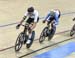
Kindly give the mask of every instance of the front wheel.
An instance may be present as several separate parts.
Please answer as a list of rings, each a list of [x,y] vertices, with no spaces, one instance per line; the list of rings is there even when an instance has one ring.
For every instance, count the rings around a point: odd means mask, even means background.
[[[26,44],[26,48],[30,48],[34,40],[35,36],[35,31],[32,31],[32,35],[30,40],[32,41],[28,44]]]
[[[22,42],[23,36],[23,32],[22,32],[18,35],[15,45],[15,50],[16,52],[20,50],[22,46]]]
[[[74,24],[70,32],[70,36],[73,36],[75,33],[75,24]]]
[[[46,36],[47,38],[47,33],[48,27],[45,27],[42,31],[39,38],[39,42],[42,43],[45,39]]]

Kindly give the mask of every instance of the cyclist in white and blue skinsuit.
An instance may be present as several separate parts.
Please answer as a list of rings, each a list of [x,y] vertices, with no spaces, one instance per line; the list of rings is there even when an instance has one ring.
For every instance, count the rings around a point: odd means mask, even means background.
[[[60,16],[61,14],[59,10],[57,9],[53,10],[49,11],[49,12],[43,21],[43,23],[47,22],[47,25],[51,24],[51,30],[57,31],[56,30],[56,25],[58,25]],[[54,31],[54,33],[55,33],[55,32]],[[52,34],[52,33],[51,32],[51,34]]]
[[[44,24],[46,20],[48,23],[48,24],[52,22],[54,20],[55,21],[54,24],[57,25],[58,25],[60,16],[61,15],[59,10],[56,9],[54,10],[49,11],[49,12],[43,21]]]

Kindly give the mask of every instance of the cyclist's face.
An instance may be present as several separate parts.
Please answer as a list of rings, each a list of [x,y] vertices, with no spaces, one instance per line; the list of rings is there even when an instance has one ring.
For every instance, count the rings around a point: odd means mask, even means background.
[[[33,12],[29,12],[29,14],[33,14]]]

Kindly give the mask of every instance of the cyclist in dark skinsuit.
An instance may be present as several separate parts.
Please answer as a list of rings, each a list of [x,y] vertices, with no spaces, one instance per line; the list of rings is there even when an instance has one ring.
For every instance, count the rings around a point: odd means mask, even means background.
[[[28,23],[30,28],[29,35],[29,41],[28,39],[26,43],[29,44],[31,41],[32,30],[35,28],[39,19],[38,11],[33,8],[35,7],[32,6],[28,8],[26,13],[25,13],[23,18],[20,22],[16,27],[19,28],[22,23],[22,21],[23,23],[25,19],[28,18],[26,21],[26,23]]]

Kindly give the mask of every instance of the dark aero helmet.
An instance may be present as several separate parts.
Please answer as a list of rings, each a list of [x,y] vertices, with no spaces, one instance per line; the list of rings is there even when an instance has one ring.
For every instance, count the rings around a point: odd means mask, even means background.
[[[29,12],[34,12],[34,7],[30,7],[26,10]]]

